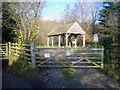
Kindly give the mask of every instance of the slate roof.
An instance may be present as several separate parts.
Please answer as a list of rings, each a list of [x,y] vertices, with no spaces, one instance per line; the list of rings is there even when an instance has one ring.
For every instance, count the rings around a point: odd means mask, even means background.
[[[67,33],[80,34],[85,34],[84,30],[82,29],[80,25],[76,22],[72,22],[74,23],[65,24],[67,25],[62,25],[58,27],[53,28],[53,30],[51,30],[51,31],[48,35],[48,36],[59,35],[63,34],[67,32]]]

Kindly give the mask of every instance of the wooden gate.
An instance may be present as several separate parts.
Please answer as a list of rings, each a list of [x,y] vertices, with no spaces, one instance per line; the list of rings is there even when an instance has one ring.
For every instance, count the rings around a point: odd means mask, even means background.
[[[103,62],[104,50],[103,46],[102,48],[36,48],[33,41],[32,43],[31,41],[31,55],[32,65],[34,69],[36,66],[43,67],[74,67],[91,68],[103,68]]]
[[[69,59],[67,60],[71,59],[71,67],[76,67],[91,68],[103,68],[103,64],[104,54],[104,48],[103,47],[101,48],[81,48],[71,49],[72,52],[70,56],[66,57]]]

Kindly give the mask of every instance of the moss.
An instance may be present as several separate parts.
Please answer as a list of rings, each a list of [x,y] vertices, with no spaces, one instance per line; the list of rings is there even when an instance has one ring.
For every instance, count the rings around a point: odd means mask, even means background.
[[[73,68],[62,68],[62,71],[65,76],[69,78],[74,78],[76,74],[76,70]]]

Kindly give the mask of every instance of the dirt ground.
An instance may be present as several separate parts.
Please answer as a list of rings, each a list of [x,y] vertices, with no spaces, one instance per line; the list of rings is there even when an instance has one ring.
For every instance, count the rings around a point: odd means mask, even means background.
[[[117,81],[110,78],[104,75],[98,71],[94,69],[82,69],[76,68],[76,72],[74,76],[72,78],[70,77],[66,77],[61,70],[61,68],[44,68],[42,71],[35,73],[34,72],[30,78],[27,78],[23,76],[19,76],[15,75],[12,73],[8,71],[7,60],[3,60],[2,65],[2,86],[3,90],[5,88],[119,88],[120,90],[120,85]]]

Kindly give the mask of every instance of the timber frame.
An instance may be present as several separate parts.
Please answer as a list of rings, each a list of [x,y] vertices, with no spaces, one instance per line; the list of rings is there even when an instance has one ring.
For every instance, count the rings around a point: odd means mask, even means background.
[[[65,39],[66,47],[69,47],[67,46],[71,47],[72,41],[71,42],[71,37],[74,36],[75,38],[74,45],[75,43],[74,47],[77,47],[77,37],[78,35],[82,35],[83,39],[83,46],[81,47],[85,47],[85,34],[86,34],[79,24],[77,23],[79,22],[73,22],[75,23],[66,24],[68,25],[63,25],[59,27],[56,28],[56,27],[48,34],[47,39],[47,45],[49,48],[50,42],[49,42],[51,37],[52,41],[52,46],[54,46],[54,37],[57,36],[58,36],[58,46],[61,47],[61,43],[65,43],[64,42]],[[61,37],[62,39],[63,42],[61,42]]]

